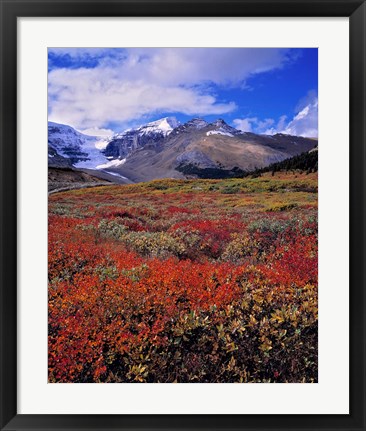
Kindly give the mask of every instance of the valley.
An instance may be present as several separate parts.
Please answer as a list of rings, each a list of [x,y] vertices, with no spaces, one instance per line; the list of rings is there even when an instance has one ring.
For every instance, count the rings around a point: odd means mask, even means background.
[[[268,383],[273,382],[317,382],[317,269],[318,265],[317,212],[317,187],[318,153],[317,140],[280,134],[271,136],[240,132],[220,120],[208,123],[202,119],[193,119],[182,125],[172,118],[165,118],[102,140],[85,135],[68,126],[51,124],[49,134],[49,382],[116,382],[120,383],[167,382],[226,382]]]

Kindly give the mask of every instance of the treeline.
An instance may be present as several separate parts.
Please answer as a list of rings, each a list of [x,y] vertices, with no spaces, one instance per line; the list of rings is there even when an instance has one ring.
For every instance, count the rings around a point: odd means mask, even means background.
[[[181,172],[185,175],[194,176],[201,179],[219,179],[238,178],[242,178],[248,175],[248,173],[237,167],[235,167],[232,169],[212,168],[201,168],[193,164],[185,164],[181,163],[176,169],[177,171]]]
[[[229,170],[218,168],[201,168],[193,164],[180,164],[176,169],[186,175],[191,175],[201,179],[216,179],[239,178],[244,178],[250,176],[257,177],[264,173],[269,172],[273,173],[283,171],[287,172],[299,170],[307,173],[316,172],[318,171],[318,151],[315,150],[310,152],[305,152],[293,157],[271,164],[267,167],[255,169],[254,171],[245,171],[237,167]]]
[[[256,175],[257,174],[259,175],[266,172],[271,172],[273,173],[281,171],[293,171],[298,170],[303,171],[307,173],[316,172],[318,171],[318,152],[319,151],[315,150],[310,152],[305,152],[290,158],[283,160],[284,161],[274,163],[266,167],[259,169],[255,170],[252,174]]]

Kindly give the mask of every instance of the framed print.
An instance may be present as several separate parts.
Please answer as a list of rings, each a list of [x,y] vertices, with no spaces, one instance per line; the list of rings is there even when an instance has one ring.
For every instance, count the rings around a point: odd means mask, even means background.
[[[100,2],[2,1],[1,6],[1,221],[1,430],[46,429],[365,429],[364,287],[365,127],[365,5],[363,1],[265,2]]]

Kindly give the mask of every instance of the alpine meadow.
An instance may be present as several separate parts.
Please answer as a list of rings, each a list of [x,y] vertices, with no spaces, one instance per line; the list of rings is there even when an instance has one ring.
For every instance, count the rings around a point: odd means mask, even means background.
[[[48,90],[49,98],[48,139],[48,383],[318,383],[318,49],[311,48],[48,48]]]

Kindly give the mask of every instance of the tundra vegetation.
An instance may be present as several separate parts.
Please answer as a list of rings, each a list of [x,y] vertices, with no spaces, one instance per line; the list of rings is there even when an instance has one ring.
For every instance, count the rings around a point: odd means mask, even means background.
[[[317,382],[317,300],[318,294],[317,173],[267,172],[256,178],[238,178],[210,180],[158,180],[132,185],[95,187],[53,194],[49,198],[49,382]]]

